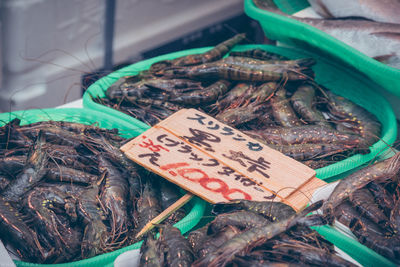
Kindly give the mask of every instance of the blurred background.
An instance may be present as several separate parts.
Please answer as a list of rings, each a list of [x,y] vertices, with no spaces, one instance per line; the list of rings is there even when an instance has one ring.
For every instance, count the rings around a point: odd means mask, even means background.
[[[240,32],[247,32],[247,43],[260,43],[264,41],[264,35],[257,22],[253,21],[243,13],[243,0],[123,0],[0,0],[0,64],[1,68],[0,79],[0,112],[33,108],[55,107],[79,99],[87,87],[100,77],[112,71],[141,60],[163,54],[186,49],[214,45]]]

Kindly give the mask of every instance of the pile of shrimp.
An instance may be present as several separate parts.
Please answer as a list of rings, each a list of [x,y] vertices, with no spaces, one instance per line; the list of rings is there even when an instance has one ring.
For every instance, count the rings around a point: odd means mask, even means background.
[[[368,148],[379,139],[381,126],[374,115],[354,103],[323,88],[314,82],[312,66],[316,62],[310,58],[290,60],[281,56],[258,49],[240,52],[231,52],[228,57],[223,58],[233,47],[245,38],[244,34],[239,34],[204,53],[185,56],[171,60],[166,60],[154,63],[149,69],[132,76],[122,77],[108,88],[105,93],[106,97],[93,99],[98,103],[111,107],[134,117],[150,125],[156,124],[182,108],[197,108],[223,122],[242,131],[248,135],[285,154],[315,169],[334,163],[356,153],[368,153]]]
[[[400,152],[392,157],[383,161],[370,165],[350,175],[340,181],[324,204],[323,208],[324,214],[330,217],[330,222],[333,223],[335,219],[349,228],[361,243],[398,264],[400,263],[400,186],[399,178],[400,162]]]
[[[161,178],[148,172],[129,160],[118,149],[126,140],[118,135],[118,131],[102,129],[94,126],[73,123],[52,121],[21,125],[19,119],[14,119],[0,128],[0,238],[14,254],[25,261],[39,263],[53,263],[68,262],[91,257],[117,249],[137,242],[135,235],[150,221],[180,197],[178,188]],[[166,224],[174,224],[186,215],[184,209],[179,209],[167,219]]]
[[[223,203],[215,205],[213,211],[217,216],[208,224],[190,233],[186,240],[177,229],[172,227],[161,227],[161,235],[157,241],[153,235],[149,235],[141,249],[140,266],[212,266],[216,267],[231,266],[303,266],[307,265],[318,266],[355,266],[336,254],[332,244],[325,240],[316,232],[308,227],[327,223],[322,215],[314,215],[306,216],[309,212],[319,208],[323,203],[318,202],[297,214],[290,206],[276,202],[258,202],[242,200],[238,200],[227,204]]]

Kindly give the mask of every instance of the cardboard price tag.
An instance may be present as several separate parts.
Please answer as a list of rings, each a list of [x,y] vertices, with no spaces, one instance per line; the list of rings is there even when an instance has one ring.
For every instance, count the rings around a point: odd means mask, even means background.
[[[270,148],[205,114],[194,109],[182,109],[123,146],[121,149],[129,158],[174,183],[211,203],[227,202],[233,199],[243,199],[260,201],[271,200],[285,202],[298,210],[308,203],[309,198],[314,190],[326,183],[314,177],[316,175],[314,170]]]

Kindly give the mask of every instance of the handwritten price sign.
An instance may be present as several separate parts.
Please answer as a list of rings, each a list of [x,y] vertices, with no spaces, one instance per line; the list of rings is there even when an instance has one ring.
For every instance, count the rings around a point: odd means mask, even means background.
[[[205,114],[193,109],[185,109],[179,111],[123,146],[121,150],[131,159],[174,183],[211,203],[227,202],[233,199],[242,199],[262,201],[274,199],[274,201],[283,201],[295,208],[299,209],[308,203],[309,198],[314,190],[326,183],[316,178],[314,170],[270,148]]]

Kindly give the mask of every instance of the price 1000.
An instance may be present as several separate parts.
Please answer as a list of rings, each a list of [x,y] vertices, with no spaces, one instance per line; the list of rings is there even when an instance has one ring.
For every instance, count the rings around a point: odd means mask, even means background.
[[[223,181],[223,180],[209,176],[207,173],[200,169],[191,167],[188,163],[185,162],[173,163],[160,166],[161,170],[168,171],[173,177],[178,175],[183,178],[192,182],[198,183],[203,188],[214,193],[219,193],[228,201],[235,199],[241,199],[252,200],[252,197],[247,193],[240,189],[234,188],[229,188],[228,184]]]

